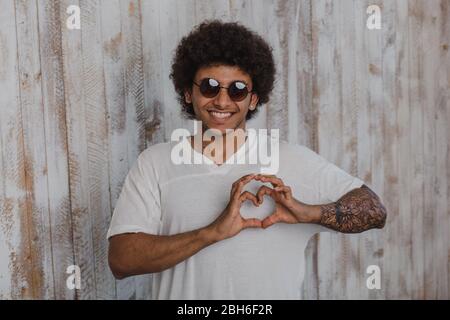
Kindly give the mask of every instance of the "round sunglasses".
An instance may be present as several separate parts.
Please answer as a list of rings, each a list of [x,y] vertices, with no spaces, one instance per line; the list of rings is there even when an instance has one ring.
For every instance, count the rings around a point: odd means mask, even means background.
[[[220,86],[220,83],[216,80],[212,78],[203,78],[200,84],[197,84],[194,80],[193,83],[198,86],[202,95],[207,98],[212,98],[216,96],[219,92],[221,88],[227,89],[228,94],[232,101],[238,102],[244,100],[251,91],[249,91],[247,86],[244,82],[240,81],[235,81],[231,83],[229,87]]]

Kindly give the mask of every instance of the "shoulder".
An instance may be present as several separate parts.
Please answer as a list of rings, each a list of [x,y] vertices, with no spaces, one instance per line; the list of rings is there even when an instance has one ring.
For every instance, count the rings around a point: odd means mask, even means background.
[[[301,160],[303,162],[308,162],[317,163],[326,162],[325,158],[324,158],[316,152],[310,148],[304,145],[300,144],[295,144],[282,140],[280,143],[280,154],[284,158],[297,160]]]
[[[172,142],[160,142],[147,147],[144,151],[141,152],[135,162],[135,167],[137,167],[143,172],[145,172],[150,175],[154,175],[158,172],[165,166],[167,166],[170,161],[170,154],[172,146]]]
[[[139,154],[138,161],[146,163],[147,162],[152,162],[152,163],[156,161],[162,160],[168,156],[169,155],[170,157],[170,151],[172,147],[172,143],[170,142],[160,142],[162,143],[157,143],[147,147],[146,149]]]

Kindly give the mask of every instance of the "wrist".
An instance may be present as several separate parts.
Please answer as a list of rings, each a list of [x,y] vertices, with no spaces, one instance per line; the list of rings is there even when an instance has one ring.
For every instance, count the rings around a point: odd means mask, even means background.
[[[206,244],[206,245],[210,245],[219,241],[220,241],[219,235],[218,234],[214,228],[212,224],[200,229],[199,233],[200,237]]]
[[[320,223],[321,219],[321,206],[319,205],[310,205],[299,202],[298,202],[295,214],[299,223]]]
[[[311,223],[319,224],[321,222],[322,216],[322,206],[320,205],[313,205],[311,209]]]

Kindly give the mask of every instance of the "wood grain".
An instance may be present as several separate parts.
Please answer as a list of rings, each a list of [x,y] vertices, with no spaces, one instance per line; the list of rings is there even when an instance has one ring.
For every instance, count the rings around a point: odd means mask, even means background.
[[[179,40],[204,20],[217,18],[241,23],[262,35],[274,49],[277,78],[271,99],[249,123],[249,127],[279,129],[281,138],[295,144],[306,145],[354,176],[358,176],[381,197],[389,212],[386,228],[355,235],[321,233],[311,239],[306,250],[306,273],[302,290],[304,299],[450,299],[450,212],[448,200],[450,196],[450,56],[450,3],[446,0],[341,0],[212,0],[74,0],[46,1],[0,0],[0,258],[0,299],[150,299],[152,279],[150,274],[116,281],[108,268],[106,232],[126,175],[139,154],[148,146],[169,140],[173,130],[181,127],[192,130],[192,122],[183,118],[169,76],[173,54]],[[366,28],[368,6],[376,4],[381,8],[382,27],[379,31]],[[366,286],[368,265],[378,265],[381,269],[381,290],[369,290]],[[69,30],[66,26],[68,5],[78,5],[81,10],[81,30]],[[74,264],[81,268],[81,290],[67,288],[67,267]]]

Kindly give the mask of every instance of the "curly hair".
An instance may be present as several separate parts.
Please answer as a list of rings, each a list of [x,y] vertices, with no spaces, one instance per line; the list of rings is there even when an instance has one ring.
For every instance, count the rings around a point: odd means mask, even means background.
[[[182,38],[175,52],[170,76],[172,80],[185,116],[190,119],[194,119],[195,115],[192,103],[186,103],[184,96],[184,90],[192,88],[193,80],[198,69],[205,67],[217,65],[236,66],[250,75],[253,83],[253,91],[258,95],[259,99],[255,109],[249,110],[246,116],[247,120],[251,119],[258,110],[259,105],[269,102],[269,96],[273,88],[276,70],[271,48],[262,37],[237,22],[223,22],[219,20],[206,20],[197,26],[186,36]]]

